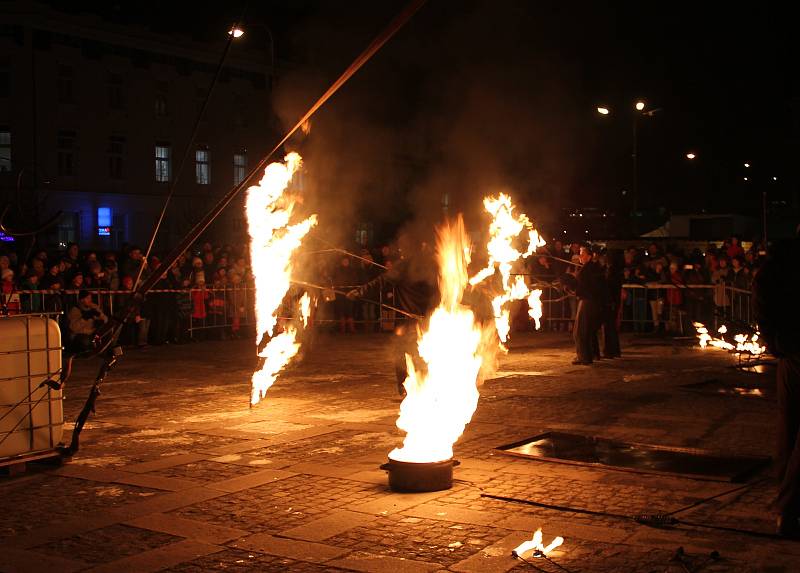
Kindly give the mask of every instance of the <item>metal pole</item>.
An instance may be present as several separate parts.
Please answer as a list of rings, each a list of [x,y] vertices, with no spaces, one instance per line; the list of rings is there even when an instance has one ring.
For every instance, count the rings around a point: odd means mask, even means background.
[[[634,233],[638,234],[638,166],[637,162],[638,142],[637,132],[638,114],[634,114],[633,123],[632,160],[632,187],[633,221],[633,225]]]

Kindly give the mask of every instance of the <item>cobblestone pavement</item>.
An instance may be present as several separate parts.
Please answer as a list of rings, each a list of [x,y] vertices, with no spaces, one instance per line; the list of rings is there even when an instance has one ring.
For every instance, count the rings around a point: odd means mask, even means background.
[[[200,573],[212,571],[385,572],[683,572],[800,572],[800,543],[703,526],[771,533],[774,523],[768,506],[776,490],[765,469],[749,489],[725,495],[678,514],[687,523],[666,530],[636,524],[631,515],[674,511],[733,488],[737,485],[670,474],[634,473],[600,467],[528,460],[503,454],[496,448],[551,430],[668,446],[714,450],[736,455],[768,455],[772,448],[775,411],[773,371],[760,375],[734,369],[735,358],[721,351],[695,349],[689,342],[643,336],[625,338],[624,359],[573,367],[569,338],[563,334],[516,334],[508,354],[500,357],[496,376],[483,384],[477,412],[454,450],[460,462],[452,489],[426,494],[399,494],[388,491],[386,474],[378,467],[403,436],[394,425],[400,402],[395,390],[393,341],[391,335],[319,336],[303,362],[292,366],[257,407],[249,408],[249,377],[256,362],[251,341],[210,342],[129,352],[109,377],[76,457],[61,466],[32,467],[22,476],[0,478],[0,571],[5,573],[55,571]],[[546,559],[514,560],[510,551],[541,526],[546,541],[561,534],[565,544]],[[71,423],[81,407],[98,364],[78,363],[66,392],[65,413]],[[761,396],[732,394],[732,388],[761,389]],[[555,507],[498,500],[487,495],[526,500]],[[677,548],[683,547],[685,565],[675,558]]]

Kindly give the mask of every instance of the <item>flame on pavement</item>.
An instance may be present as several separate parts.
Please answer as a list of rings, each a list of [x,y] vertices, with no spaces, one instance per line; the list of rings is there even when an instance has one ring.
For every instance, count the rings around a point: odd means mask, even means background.
[[[512,555],[517,557],[524,558],[526,553],[533,552],[532,556],[537,557],[546,556],[555,549],[562,545],[564,541],[563,537],[556,537],[546,546],[543,545],[543,535],[540,527],[534,534],[531,540],[526,541],[521,544],[512,551]]]
[[[311,301],[306,293],[301,301],[298,312],[303,315],[299,326],[289,325],[281,332],[276,332],[278,311],[290,287],[293,254],[300,245],[303,238],[318,221],[315,214],[299,222],[292,222],[296,198],[286,190],[301,164],[301,156],[296,153],[289,153],[285,159],[285,163],[277,162],[268,165],[259,184],[248,189],[246,203],[251,262],[255,283],[255,302],[257,329],[256,343],[260,350],[258,356],[264,359],[262,367],[252,375],[251,404],[257,404],[275,380],[278,374],[298,352],[300,345],[297,341],[297,329],[306,326]],[[268,335],[270,340],[262,347],[262,343]]]
[[[702,323],[694,321],[693,325],[696,329],[700,347],[703,348],[710,346],[723,349],[735,353],[744,353],[754,355],[760,355],[766,353],[766,347],[759,342],[759,333],[756,332],[751,335],[741,333],[733,335],[733,342],[725,338],[728,333],[728,327],[724,324],[719,327],[717,331],[718,337],[712,336],[706,326]]]

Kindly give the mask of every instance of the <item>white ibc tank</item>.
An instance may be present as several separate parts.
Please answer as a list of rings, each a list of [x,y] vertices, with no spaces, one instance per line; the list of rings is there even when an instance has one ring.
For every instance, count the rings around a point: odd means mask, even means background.
[[[63,414],[62,393],[47,386],[37,388],[43,381],[49,379],[58,379],[61,368],[61,335],[57,322],[44,316],[23,315],[0,318],[0,443],[0,459],[52,449],[61,442],[63,431]]]

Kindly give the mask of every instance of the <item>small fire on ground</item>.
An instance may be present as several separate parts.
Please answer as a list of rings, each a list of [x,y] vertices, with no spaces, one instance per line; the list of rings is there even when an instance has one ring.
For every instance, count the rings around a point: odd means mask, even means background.
[[[468,280],[467,266],[470,260],[470,249],[462,218],[458,217],[454,223],[446,223],[437,229],[437,259],[439,266],[440,303],[431,315],[427,328],[418,332],[418,353],[423,364],[418,368],[411,356],[406,355],[408,374],[404,384],[407,394],[401,405],[397,426],[406,433],[402,447],[394,449],[388,456],[392,460],[417,463],[431,463],[449,460],[453,455],[453,445],[460,436],[471,419],[479,400],[478,379],[484,361],[494,356],[494,326],[483,328],[476,320],[473,312],[461,302]]]
[[[530,552],[529,557],[541,557],[546,556],[551,552],[562,545],[564,541],[563,537],[557,536],[546,546],[543,545],[543,535],[540,527],[534,534],[531,540],[526,541],[521,544],[512,551],[512,556],[524,559],[526,558],[525,554]]]
[[[710,346],[736,353],[743,353],[757,356],[765,353],[767,348],[759,342],[759,333],[756,332],[751,335],[741,333],[736,334],[732,337],[733,343],[728,337],[728,327],[724,324],[719,327],[717,331],[718,336],[712,336],[706,326],[702,323],[694,322],[693,325],[696,329],[700,347],[703,348]]]
[[[250,248],[252,269],[255,281],[255,301],[258,356],[263,359],[263,365],[252,375],[251,404],[259,403],[280,372],[299,351],[298,332],[306,327],[310,310],[310,298],[306,292],[298,302],[295,310],[299,319],[279,332],[278,323],[278,312],[291,285],[292,257],[304,237],[317,222],[316,214],[298,222],[292,222],[297,198],[287,190],[294,174],[301,166],[301,156],[296,153],[289,153],[285,159],[285,163],[275,162],[266,167],[264,175],[259,184],[248,189],[246,203],[246,212],[251,243]]]
[[[512,301],[526,299],[529,306],[529,315],[534,319],[537,331],[540,327],[540,320],[542,316],[541,289],[530,290],[522,275],[516,275],[512,281],[512,270],[515,263],[530,256],[540,247],[546,244],[525,213],[516,214],[515,209],[510,196],[501,193],[496,197],[490,196],[483,199],[484,209],[492,216],[489,232],[489,240],[487,244],[488,264],[469,280],[470,285],[474,286],[493,276],[497,270],[500,274],[502,292],[492,299],[492,305],[497,332],[501,348],[505,350],[504,344],[508,338],[510,330],[510,305]],[[522,235],[527,242],[527,246],[523,252],[514,245]]]

